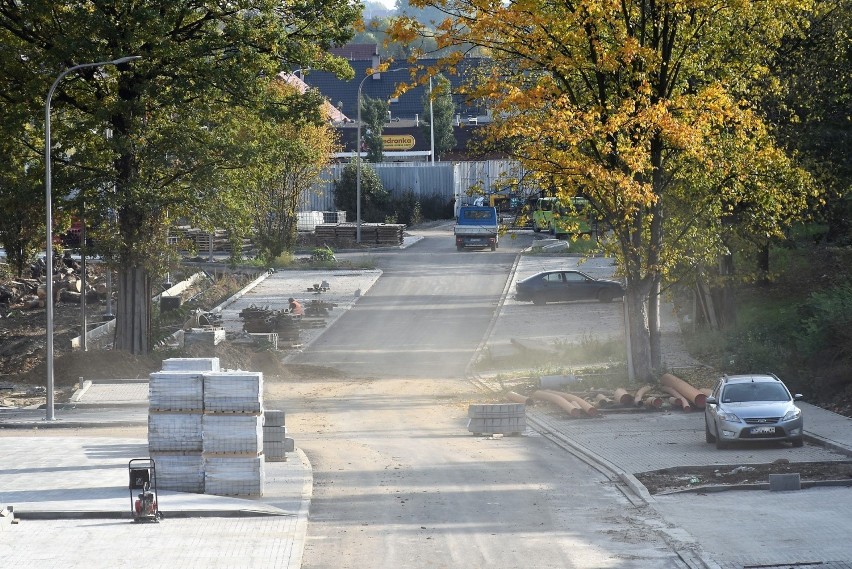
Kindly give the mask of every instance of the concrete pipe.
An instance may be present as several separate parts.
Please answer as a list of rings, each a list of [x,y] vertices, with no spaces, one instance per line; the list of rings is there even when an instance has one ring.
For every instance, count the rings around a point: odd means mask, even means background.
[[[675,389],[669,386],[663,385],[662,390],[672,396],[676,401],[672,402],[674,406],[680,407],[683,411],[688,412],[692,410],[689,400],[685,396]]]
[[[614,399],[622,406],[629,406],[634,404],[634,397],[623,388],[617,388],[614,393]]]
[[[522,403],[526,405],[533,405],[534,402],[532,398],[524,395],[511,391],[505,396],[511,401],[517,403]]]
[[[575,417],[582,415],[582,411],[579,406],[567,400],[554,392],[543,390],[537,390],[532,395],[533,399],[551,402],[559,407],[569,413],[570,416]]]
[[[652,385],[645,385],[638,389],[633,399],[633,404],[637,406],[641,406],[648,392],[652,389]]]
[[[595,406],[599,408],[603,408],[608,407],[612,405],[613,401],[612,399],[602,394],[597,394],[595,397],[595,403],[594,401]]]
[[[597,408],[588,402],[584,399],[578,396],[568,393],[561,393],[559,394],[568,400],[578,404],[585,413],[590,416],[597,416],[599,413]]]
[[[706,396],[697,389],[681,379],[671,374],[663,374],[661,378],[661,384],[672,388],[676,390],[697,408],[703,409],[706,404]]]
[[[663,400],[660,396],[650,395],[645,398],[644,402],[644,406],[652,408],[658,408],[662,407]]]

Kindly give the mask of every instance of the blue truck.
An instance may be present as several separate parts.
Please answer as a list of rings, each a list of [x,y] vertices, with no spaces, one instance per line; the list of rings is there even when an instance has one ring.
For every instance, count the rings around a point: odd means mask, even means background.
[[[467,248],[490,248],[493,252],[498,246],[499,219],[495,207],[481,206],[460,206],[458,212],[454,232],[457,250],[461,251]]]

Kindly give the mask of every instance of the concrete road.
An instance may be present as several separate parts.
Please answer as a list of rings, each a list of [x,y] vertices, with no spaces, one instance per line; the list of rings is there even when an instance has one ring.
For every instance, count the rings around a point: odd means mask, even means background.
[[[464,377],[464,369],[489,328],[520,243],[506,240],[497,252],[456,251],[448,228],[428,232],[416,247],[378,258],[383,276],[356,305],[291,363],[331,366],[349,377],[304,378],[275,389],[272,404],[287,410],[288,430],[312,462],[315,480],[303,565],[306,569],[495,567],[500,568],[593,568],[685,567],[674,544],[657,529],[664,524],[651,513],[635,509],[610,480],[529,429],[520,437],[493,438],[473,435],[466,430],[468,404],[488,401],[488,396],[476,390]]]
[[[385,253],[374,256],[383,275],[362,299],[304,352],[288,359],[289,363],[329,366],[341,370],[351,377],[406,377],[461,378],[470,359],[489,326],[520,245],[530,240],[529,236],[520,240],[503,239],[497,251],[479,250],[456,251],[450,226],[445,226],[424,232],[425,239],[408,249],[391,254]]]

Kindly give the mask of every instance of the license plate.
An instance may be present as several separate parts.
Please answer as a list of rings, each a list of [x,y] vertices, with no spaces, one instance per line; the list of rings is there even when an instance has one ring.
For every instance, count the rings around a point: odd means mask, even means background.
[[[481,238],[471,238],[467,240],[471,243],[483,243],[485,240]]]
[[[775,427],[767,427],[753,427],[751,430],[751,434],[775,434]]]

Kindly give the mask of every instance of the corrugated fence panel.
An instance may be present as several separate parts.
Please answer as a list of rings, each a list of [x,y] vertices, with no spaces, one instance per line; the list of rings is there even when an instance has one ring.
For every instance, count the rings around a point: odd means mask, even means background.
[[[505,186],[504,179],[511,176],[519,180],[522,176],[522,169],[516,161],[506,160],[492,160],[479,162],[395,163],[369,164],[375,170],[384,186],[395,198],[409,191],[424,198],[439,195],[448,201],[457,195],[465,195],[472,186],[492,191],[498,191]],[[338,163],[330,166],[323,172],[321,180],[314,185],[312,189],[304,194],[300,206],[300,211],[334,211],[334,181],[340,178],[346,164]]]

